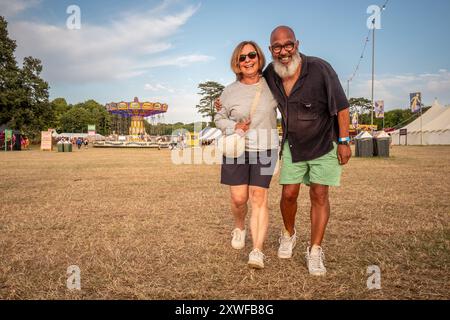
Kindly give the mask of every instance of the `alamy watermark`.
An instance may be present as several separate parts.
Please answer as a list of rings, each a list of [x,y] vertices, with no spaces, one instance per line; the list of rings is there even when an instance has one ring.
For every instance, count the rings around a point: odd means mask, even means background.
[[[377,5],[370,5],[367,9],[367,14],[370,14],[366,22],[367,26],[367,28],[371,30],[374,29],[381,29],[381,13],[383,9],[381,8]]]
[[[367,273],[369,276],[367,280],[367,288],[370,290],[378,289],[379,291],[381,288],[381,271],[379,266],[376,265],[372,265],[367,267]]]
[[[192,164],[196,165],[205,164],[209,165],[220,164],[257,164],[261,166],[261,175],[273,175],[277,168],[278,160],[279,138],[277,129],[254,129],[247,131],[245,138],[247,147],[250,145],[254,148],[249,148],[245,151],[237,152],[238,156],[234,157],[223,157],[223,150],[232,150],[236,148],[232,140],[221,139],[217,137],[210,139],[201,137],[202,131],[202,123],[194,123],[194,134],[189,133],[186,129],[179,129],[172,132],[172,139],[176,145],[171,151],[171,159],[173,164],[178,165],[185,165]],[[210,141],[205,146],[204,141]],[[261,150],[259,151],[250,151],[252,150]]]
[[[66,12],[69,16],[66,21],[66,27],[70,30],[77,30],[81,29],[81,10],[79,6],[75,5],[71,5],[67,7]]]
[[[66,284],[68,289],[71,290],[81,290],[81,272],[79,266],[75,265],[72,265],[67,268],[67,274],[68,276]]]

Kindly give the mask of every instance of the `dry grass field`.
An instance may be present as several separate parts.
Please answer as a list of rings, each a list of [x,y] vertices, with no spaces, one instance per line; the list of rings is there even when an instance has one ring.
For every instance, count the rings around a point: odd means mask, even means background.
[[[220,167],[216,165],[172,165],[169,150],[109,149],[88,149],[66,153],[31,151],[0,153],[0,299],[450,299],[450,233],[449,229],[450,197],[450,146],[431,146],[426,147],[393,147],[390,159],[369,159],[353,158],[343,172],[342,187],[331,190],[332,213],[324,244],[328,274],[322,278],[310,278],[304,263],[304,253],[309,237],[309,201],[307,187],[301,190],[297,223],[299,237],[293,260],[279,260],[276,255],[279,234],[282,223],[278,205],[281,188],[275,175],[270,192],[270,229],[265,251],[267,258],[265,270],[249,270],[246,263],[251,244],[249,237],[245,250],[237,251],[230,247],[232,225],[228,189],[219,184]],[[81,268],[81,291],[69,291],[66,287],[67,267],[75,264]],[[372,264],[381,268],[381,290],[367,290],[367,268]]]

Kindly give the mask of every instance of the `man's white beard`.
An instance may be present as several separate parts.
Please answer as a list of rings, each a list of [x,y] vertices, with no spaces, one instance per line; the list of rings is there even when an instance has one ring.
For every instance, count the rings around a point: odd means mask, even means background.
[[[275,72],[283,79],[284,78],[292,77],[294,75],[301,63],[301,57],[298,51],[296,51],[292,56],[292,60],[287,66],[281,63],[278,59],[274,59],[273,62]]]

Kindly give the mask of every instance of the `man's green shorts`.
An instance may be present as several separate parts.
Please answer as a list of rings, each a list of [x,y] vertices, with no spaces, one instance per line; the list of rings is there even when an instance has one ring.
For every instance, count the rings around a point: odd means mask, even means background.
[[[283,152],[280,176],[280,185],[293,184],[301,184],[310,185],[311,183],[332,186],[340,186],[340,180],[342,169],[337,157],[337,144],[333,143],[334,147],[330,152],[316,159],[308,161],[304,161],[293,163],[289,146],[287,142],[283,145]]]

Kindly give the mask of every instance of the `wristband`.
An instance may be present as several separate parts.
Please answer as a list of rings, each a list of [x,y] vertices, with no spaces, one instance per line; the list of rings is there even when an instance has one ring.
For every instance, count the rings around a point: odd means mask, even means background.
[[[344,138],[339,138],[339,140],[337,141],[342,142],[346,142],[344,141],[349,142],[350,140],[350,138],[348,137],[342,137]]]

